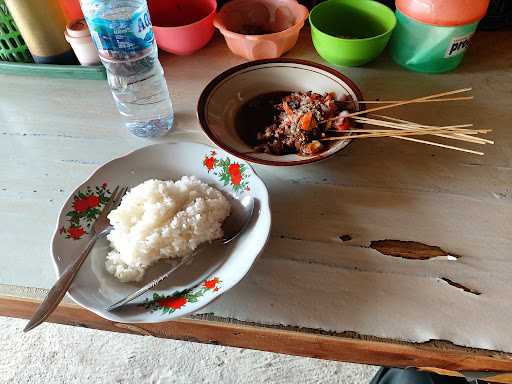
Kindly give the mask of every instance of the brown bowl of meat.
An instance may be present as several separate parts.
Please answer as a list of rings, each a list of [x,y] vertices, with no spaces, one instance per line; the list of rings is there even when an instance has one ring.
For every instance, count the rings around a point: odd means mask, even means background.
[[[307,61],[280,58],[278,59],[254,61],[234,67],[222,73],[211,81],[202,92],[197,107],[198,118],[203,129],[210,139],[220,147],[236,156],[255,163],[278,166],[288,166],[312,163],[332,156],[347,146],[355,128],[344,116],[361,108],[357,101],[363,100],[361,91],[350,79],[330,67]]]

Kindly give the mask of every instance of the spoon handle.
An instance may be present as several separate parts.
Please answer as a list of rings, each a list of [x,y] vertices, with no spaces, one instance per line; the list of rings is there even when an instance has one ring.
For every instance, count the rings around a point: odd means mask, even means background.
[[[138,290],[134,292],[122,299],[111,305],[106,308],[107,311],[112,311],[130,302],[139,297],[159,284],[163,281],[167,279],[171,274],[181,267],[189,262],[193,257],[199,253],[199,248],[197,248],[192,254],[183,258],[178,264],[174,266],[168,271],[153,280]]]

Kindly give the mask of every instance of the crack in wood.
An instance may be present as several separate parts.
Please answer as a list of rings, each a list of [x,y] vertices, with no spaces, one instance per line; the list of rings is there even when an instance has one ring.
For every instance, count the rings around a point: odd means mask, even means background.
[[[338,331],[331,331],[319,328],[313,328],[296,326],[281,324],[282,325],[252,322],[245,320],[241,320],[231,317],[218,316],[211,312],[199,313],[188,315],[183,319],[210,321],[252,327],[256,327],[300,333],[304,333],[316,335],[337,337],[350,339],[385,343],[390,341],[390,339],[360,333],[352,331],[336,332]],[[448,340],[442,339],[432,339],[422,342],[415,342],[393,339],[393,343],[400,345],[412,345],[444,351],[462,351],[471,354],[483,354],[488,357],[493,358],[502,358],[512,360],[511,354],[499,351],[468,347],[456,344]],[[231,334],[234,336],[239,336],[244,334],[234,330]],[[470,355],[467,359],[471,359]]]
[[[413,241],[406,241],[385,239],[387,240],[378,240],[370,242],[370,248],[374,249],[383,254],[388,256],[399,257],[406,259],[417,260],[426,260],[439,257],[448,257],[449,260],[456,260],[458,256],[451,255],[439,247]]]
[[[130,324],[123,323],[119,323],[115,322],[113,325],[118,328],[125,329],[134,333],[141,334],[139,335],[146,336],[156,336],[152,334],[152,333],[145,329],[141,327]]]
[[[481,292],[477,290],[469,288],[463,285],[445,277],[441,277],[440,279],[450,285],[469,293],[476,295],[481,295]]]
[[[299,237],[288,235],[280,235],[279,237],[282,239],[284,239],[296,241],[303,241],[305,240]]]
[[[270,260],[278,262],[284,261],[325,267],[337,269],[345,271],[387,275],[392,276],[400,276],[405,275],[410,277],[413,274],[409,271],[405,272],[399,271],[383,270],[368,268],[361,265],[348,265],[338,264],[334,262],[329,262],[321,260],[303,258],[302,256],[281,256],[272,259],[268,258],[264,259],[265,261]],[[426,273],[418,272],[414,272],[413,275],[419,278],[429,279],[437,278],[438,276],[427,271]],[[353,246],[344,244],[343,247],[357,247],[366,249],[367,247],[356,245]]]
[[[50,134],[46,133],[28,132],[2,132],[1,134],[5,136],[31,137],[39,137],[60,138],[81,139],[87,139],[87,137],[83,137],[70,135],[66,134]]]
[[[66,163],[70,163],[84,165],[97,165],[101,163],[100,161],[90,161],[86,160],[70,159],[62,159],[61,162]]]
[[[313,177],[306,177],[299,179],[294,179],[287,181],[293,184],[303,184],[334,188],[346,188],[397,193],[430,193],[441,194],[450,196],[468,198],[473,199],[474,197],[466,194],[462,191],[453,190],[448,188],[444,188],[440,186],[426,187],[408,187],[404,186],[400,187],[396,187],[387,185],[373,184],[351,183],[332,181],[325,182]],[[491,167],[495,169],[499,167]]]

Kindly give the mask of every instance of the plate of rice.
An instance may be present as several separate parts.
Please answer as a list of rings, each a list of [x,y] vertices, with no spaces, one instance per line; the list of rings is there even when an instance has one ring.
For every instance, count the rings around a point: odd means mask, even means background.
[[[119,206],[108,215],[113,228],[107,236],[98,241],[67,293],[76,303],[111,321],[129,323],[166,321],[196,312],[234,286],[247,274],[255,260],[263,250],[269,237],[271,220],[268,192],[263,182],[246,162],[223,151],[201,144],[182,142],[148,146],[102,165],[70,195],[61,210],[51,246],[54,264],[58,277],[78,255],[91,235],[92,226],[117,185],[130,187]],[[255,211],[250,223],[239,237],[225,246],[215,241],[223,236],[222,223],[240,207],[239,199],[248,194],[255,198]],[[106,307],[136,290],[164,272],[198,248],[200,252],[168,279],[132,303],[112,312],[106,311]]]

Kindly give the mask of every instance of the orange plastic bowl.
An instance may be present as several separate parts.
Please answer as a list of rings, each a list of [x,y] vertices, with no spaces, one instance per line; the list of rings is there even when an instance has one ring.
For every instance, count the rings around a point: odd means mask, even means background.
[[[155,36],[158,47],[165,51],[179,55],[189,55],[205,46],[211,39],[214,32],[213,21],[215,16],[217,5],[216,0],[148,0],[148,6]]]
[[[224,6],[215,18],[214,24],[224,36],[228,46],[233,53],[251,60],[277,58],[292,48],[297,42],[300,30],[308,16],[308,11],[306,7],[300,4],[295,0],[233,0]]]

